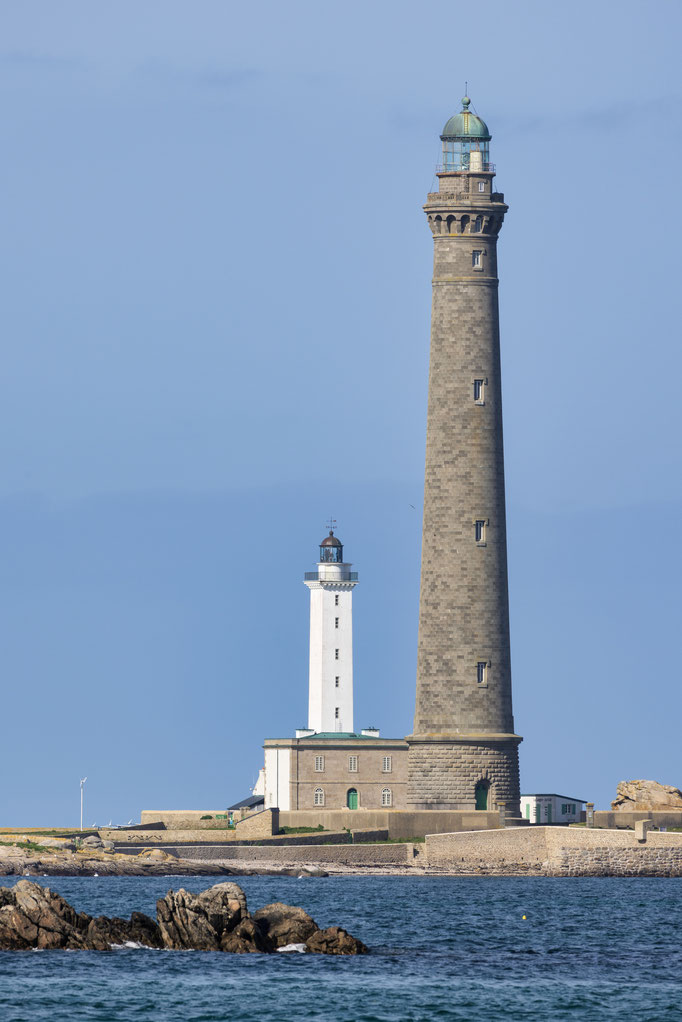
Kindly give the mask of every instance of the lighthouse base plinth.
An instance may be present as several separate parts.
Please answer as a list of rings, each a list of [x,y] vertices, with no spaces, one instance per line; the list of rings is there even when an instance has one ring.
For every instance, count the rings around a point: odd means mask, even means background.
[[[506,806],[506,815],[511,818],[520,817],[520,796],[518,750],[521,737],[514,734],[477,734],[427,733],[407,736],[408,747],[408,807],[414,810],[489,810],[501,805]]]

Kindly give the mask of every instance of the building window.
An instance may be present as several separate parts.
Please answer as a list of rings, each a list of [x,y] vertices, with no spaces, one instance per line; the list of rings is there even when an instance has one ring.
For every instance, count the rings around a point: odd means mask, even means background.
[[[479,685],[487,685],[488,679],[488,662],[477,662],[477,681]]]
[[[482,250],[473,250],[472,253],[472,268],[482,268]]]
[[[338,720],[340,716],[340,709],[341,708],[337,707],[335,709],[335,719],[337,719]]]
[[[475,540],[478,545],[486,545],[486,527],[487,523],[486,520],[475,520]]]
[[[392,756],[384,756],[382,763],[382,772],[392,772]]]
[[[392,806],[392,793],[390,788],[383,788],[381,798],[381,803],[382,807],[388,807]]]
[[[338,688],[339,688],[340,682],[340,676],[335,676],[335,687]]]
[[[475,220],[474,227],[474,232],[481,232],[483,227],[483,221],[482,216],[477,216]]]
[[[335,660],[339,660],[339,648],[335,649]]]
[[[324,756],[315,756],[315,772],[324,772]]]
[[[335,617],[335,628],[339,629],[339,617]]]
[[[485,182],[481,181],[479,181],[478,186],[478,191],[480,192],[484,192],[485,190]]]
[[[324,806],[325,802],[324,797],[324,790],[319,787],[314,790],[314,806]]]
[[[348,763],[348,768],[350,772],[357,772],[358,768],[358,759],[357,755],[350,755]]]
[[[337,593],[335,596],[335,606],[338,606],[339,604],[339,596]]]
[[[485,404],[485,385],[487,381],[483,379],[476,379],[474,382],[474,400],[476,404],[483,405]]]

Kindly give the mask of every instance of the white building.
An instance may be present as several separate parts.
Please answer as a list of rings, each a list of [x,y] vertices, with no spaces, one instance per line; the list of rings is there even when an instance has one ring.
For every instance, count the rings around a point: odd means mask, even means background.
[[[552,793],[544,793],[540,794],[521,794],[521,812],[522,818],[534,823],[543,824],[562,823],[566,824],[580,822],[584,819],[585,800],[575,798]]]
[[[357,574],[350,571],[351,564],[343,562],[343,546],[331,529],[320,545],[320,559],[315,572],[305,572],[304,583],[310,591],[310,627],[308,728],[310,732],[321,733],[336,732],[353,733],[353,662],[352,623],[352,592],[358,581]]]
[[[265,739],[264,795],[266,808],[277,807],[282,811],[337,809],[406,809],[407,769],[407,743],[402,739],[382,739],[378,729],[369,726],[358,733],[354,732],[353,706],[352,592],[358,580],[343,557],[343,546],[332,530],[320,545],[320,557],[316,571],[304,574],[304,582],[310,591],[310,629],[308,727],[296,730],[294,738]]]

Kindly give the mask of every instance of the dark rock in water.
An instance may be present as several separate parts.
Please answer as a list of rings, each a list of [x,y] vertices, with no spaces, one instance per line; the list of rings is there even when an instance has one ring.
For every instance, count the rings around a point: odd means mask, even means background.
[[[163,939],[158,925],[148,916],[139,912],[133,912],[129,921],[124,920],[117,917],[110,918],[102,916],[91,920],[86,931],[86,938],[89,947],[99,950],[107,950],[113,945],[121,945],[131,942],[145,946],[159,949],[164,947]]]
[[[286,905],[282,903],[272,903],[256,911],[253,916],[254,921],[258,924],[267,944],[267,950],[275,950],[288,945],[306,942],[319,928],[312,918],[300,908]]]
[[[0,888],[0,950],[51,949],[79,949],[108,950],[113,946],[133,943],[153,948],[208,950],[238,953],[271,952],[291,944],[305,944],[310,952],[340,955],[367,953],[364,944],[336,926],[322,931],[302,909],[278,903],[271,904],[251,915],[248,911],[245,894],[238,885],[229,882],[219,884],[196,895],[184,890],[172,891],[157,901],[157,922],[140,912],[133,912],[129,920],[102,916],[94,918],[84,913],[78,913],[58,894],[38,884],[21,879],[14,888]]]
[[[234,883],[224,882],[196,895],[182,889],[177,892],[169,891],[165,897],[157,901],[157,918],[165,947],[176,949],[222,950],[223,937],[233,933],[242,921],[249,919],[244,892]],[[247,930],[241,929],[235,935],[239,940],[248,941]],[[264,950],[263,946],[256,946],[252,950]],[[238,943],[226,939],[225,944]]]
[[[306,942],[308,950],[315,953],[338,955],[351,955],[368,953],[368,949],[361,941],[347,933],[344,929],[337,927],[330,927],[324,930],[318,930],[310,936]]]
[[[61,896],[37,884],[22,880],[12,889],[3,889],[0,901],[0,949],[59,948],[86,948],[90,946],[85,939],[85,931],[90,922],[90,917],[76,912]]]

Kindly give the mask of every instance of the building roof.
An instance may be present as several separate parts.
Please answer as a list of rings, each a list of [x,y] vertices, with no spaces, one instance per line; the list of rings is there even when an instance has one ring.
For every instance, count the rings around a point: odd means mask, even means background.
[[[237,810],[243,808],[254,808],[259,805],[264,804],[264,795],[253,795],[227,808],[227,811]]]
[[[335,537],[333,532],[334,531],[330,530],[329,534],[320,544],[321,547],[341,547],[342,545],[339,539]]]
[[[537,793],[523,794],[519,797],[524,798],[546,798],[550,797],[562,799],[575,802],[586,803],[587,800],[571,796],[562,795],[555,793]]]
[[[461,139],[474,138],[489,142],[491,138],[489,130],[484,121],[475,114],[469,111],[470,99],[466,95],[462,100],[462,110],[450,118],[444,128],[440,139]]]

